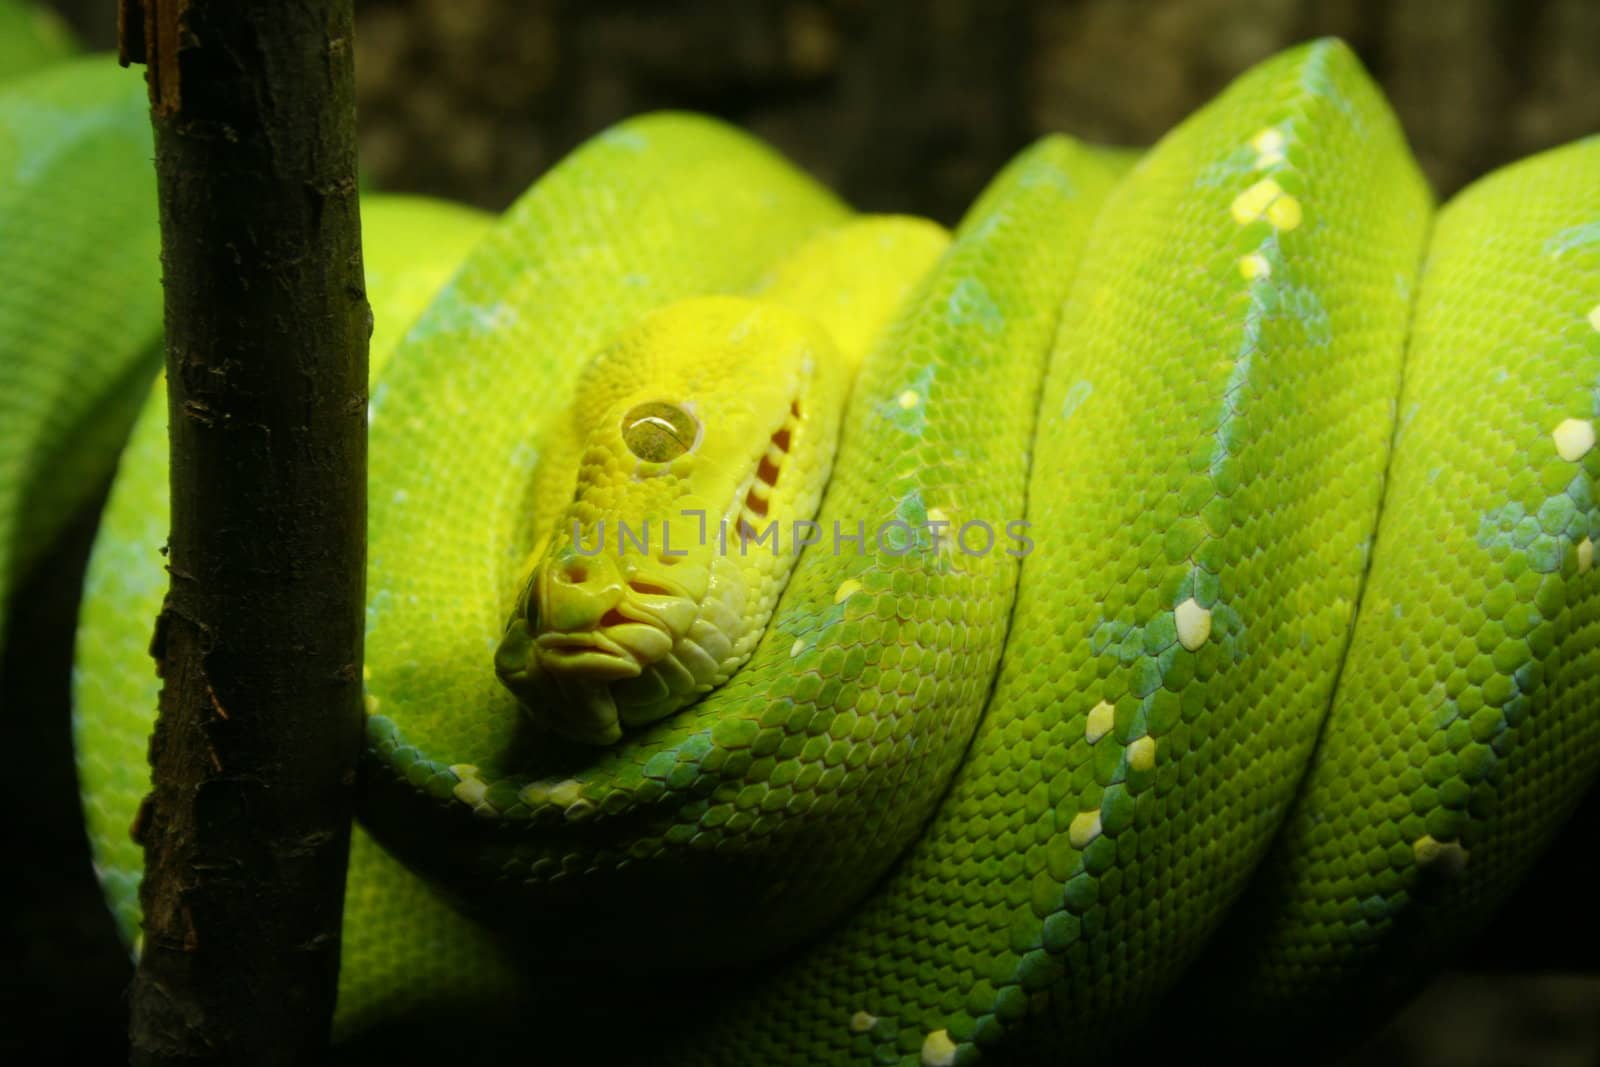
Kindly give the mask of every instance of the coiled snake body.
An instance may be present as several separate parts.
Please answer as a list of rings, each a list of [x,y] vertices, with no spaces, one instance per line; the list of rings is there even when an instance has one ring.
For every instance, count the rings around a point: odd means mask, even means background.
[[[1198,1044],[1357,1028],[1390,1008],[1488,913],[1556,830],[1600,765],[1600,514],[1594,487],[1600,464],[1600,141],[1585,141],[1506,168],[1436,213],[1391,112],[1346,48],[1321,40],[1266,61],[1137,160],[1053,136],[1018,156],[950,235],[919,219],[861,218],[743,134],[691,115],[645,116],[605,133],[570,156],[497,221],[373,376],[367,682],[370,747],[350,877],[339,1022],[345,1036],[425,1017],[441,1003],[537,1004],[556,983],[569,1003],[609,1004],[626,972],[659,992],[676,970],[745,969],[710,1005],[657,1013],[647,1040],[616,1055],[726,1063],[963,1063],[996,1058],[1095,1059],[1161,1002]],[[135,935],[138,853],[125,834],[141,794],[154,688],[144,651],[162,586],[163,408],[154,400],[127,449],[87,582],[76,681],[80,762],[98,868],[127,935]],[[484,226],[476,217],[421,203],[376,201],[364,211],[374,292],[402,319]],[[693,539],[586,556],[602,520],[675,521],[687,502],[732,533],[731,548]],[[780,515],[818,538],[795,560],[750,554],[747,534]],[[731,605],[755,614],[754,631],[720,629]],[[824,364],[845,386],[797,393]]]

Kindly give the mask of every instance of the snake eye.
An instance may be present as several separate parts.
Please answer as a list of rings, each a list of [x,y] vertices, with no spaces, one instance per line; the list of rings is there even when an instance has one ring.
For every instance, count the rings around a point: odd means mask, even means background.
[[[652,401],[635,405],[625,414],[622,424],[622,436],[627,447],[637,458],[651,462],[667,462],[691,450],[696,442],[698,425],[693,416],[679,406],[664,401]]]

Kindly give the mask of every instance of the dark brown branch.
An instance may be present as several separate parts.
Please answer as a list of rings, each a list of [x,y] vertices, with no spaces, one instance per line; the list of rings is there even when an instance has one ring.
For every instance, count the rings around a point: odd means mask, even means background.
[[[360,678],[364,571],[366,352],[371,319],[363,287],[355,171],[351,0],[126,0],[122,9],[123,55],[149,59],[163,245],[172,469],[171,585],[152,646],[164,683],[151,754],[155,786],[139,822],[146,851],[143,951],[132,993],[132,1059],[139,1064],[309,1063],[326,1043],[335,994],[354,771],[361,741]]]
[[[171,0],[162,4],[148,0],[119,0],[117,25],[119,60],[124,67],[139,62],[147,65],[147,81],[152,105],[158,114],[171,115],[180,107],[178,54],[182,41],[181,32],[189,0]]]

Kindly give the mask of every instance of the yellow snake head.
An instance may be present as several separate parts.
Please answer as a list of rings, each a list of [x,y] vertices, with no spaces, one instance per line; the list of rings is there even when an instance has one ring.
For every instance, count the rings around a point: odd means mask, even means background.
[[[589,364],[540,484],[573,487],[564,512],[543,530],[496,657],[497,674],[538,722],[571,739],[605,745],[621,739],[623,729],[662,719],[726,680],[748,657],[765,626],[795,559],[795,523],[813,517],[828,475],[847,380],[827,334],[807,317],[773,304],[711,296],[676,303],[640,320]]]

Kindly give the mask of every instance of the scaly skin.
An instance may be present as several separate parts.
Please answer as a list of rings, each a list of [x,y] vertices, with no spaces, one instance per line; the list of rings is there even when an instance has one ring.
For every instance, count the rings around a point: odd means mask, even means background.
[[[1244,1009],[1230,1013],[1247,1031],[1269,1034],[1363,1031],[1411,991],[1466,930],[1480,929],[1564,821],[1600,762],[1600,594],[1593,563],[1600,522],[1595,496],[1600,451],[1583,447],[1600,407],[1600,141],[1593,138],[1511,166],[1465,191],[1438,214],[1414,314],[1389,485],[1369,578],[1333,710],[1281,840],[1209,960],[1213,994],[1194,1001],[1218,1011],[1214,990],[1226,987]]]
[[[835,200],[743,136],[687,115],[629,122],[574,153],[494,226],[375,378],[367,683],[371,746],[351,874],[339,1024],[346,1037],[433,1016],[444,1002],[532,1013],[523,1026],[586,1056],[720,1063],[947,1063],[1104,1059],[1152,1010],[1183,1021],[1186,1050],[1267,1038],[1281,1022],[1344,1029],[1387,1010],[1411,978],[1392,973],[1400,955],[1426,969],[1473,928],[1558,824],[1600,765],[1600,589],[1593,425],[1600,412],[1600,142],[1586,142],[1494,175],[1431,221],[1430,199],[1389,110],[1343,46],[1319,41],[1258,66],[1134,165],[1055,137],[1032,147],[995,180],[945,248],[937,229],[907,220],[852,222]],[[598,748],[557,741],[533,729],[492,668],[528,555],[559,508],[537,495],[588,360],[648,313],[703,294],[741,294],[805,317],[845,352],[863,352],[818,521],[830,540],[801,557],[747,663],[701,701]],[[78,736],[96,861],[128,932],[138,858],[121,837],[143,791],[143,740],[155,702],[142,647],[160,595],[159,419],[147,417],[126,456],[89,579],[78,653]],[[628,973],[762,961],[714,995],[656,977],[649,1035],[627,1041],[578,1020],[617,1017]],[[872,536],[887,521],[990,524],[996,547],[974,554],[927,531]],[[476,918],[470,923],[380,849],[379,841]],[[1289,826],[1258,882],[1246,885],[1290,809]],[[1242,891],[1249,910],[1200,953]],[[833,522],[867,537],[829,552]]]
[[[66,59],[76,51],[71,33],[54,13],[19,0],[0,0],[0,80],[12,78]]]
[[[0,342],[0,609],[6,608],[14,582],[101,483],[143,397],[139,386],[158,366],[161,305],[159,277],[151,270],[158,248],[151,138],[143,88],[103,56],[51,66],[0,85],[0,321],[7,324]]]
[[[1036,550],[1028,557],[995,692],[950,793],[896,875],[835,938],[733,1017],[725,1062],[768,1062],[799,1048],[814,1062],[883,1059],[967,1062],[983,1047],[1009,1041],[1050,1059],[1099,1056],[1184,968],[1247,878],[1290,798],[1327,706],[1363,577],[1363,543],[1375,525],[1413,275],[1420,258],[1429,200],[1385,106],[1342,49],[1318,46],[1261,66],[1158,145],[1105,201],[1067,296],[1041,401],[1027,500]]]

